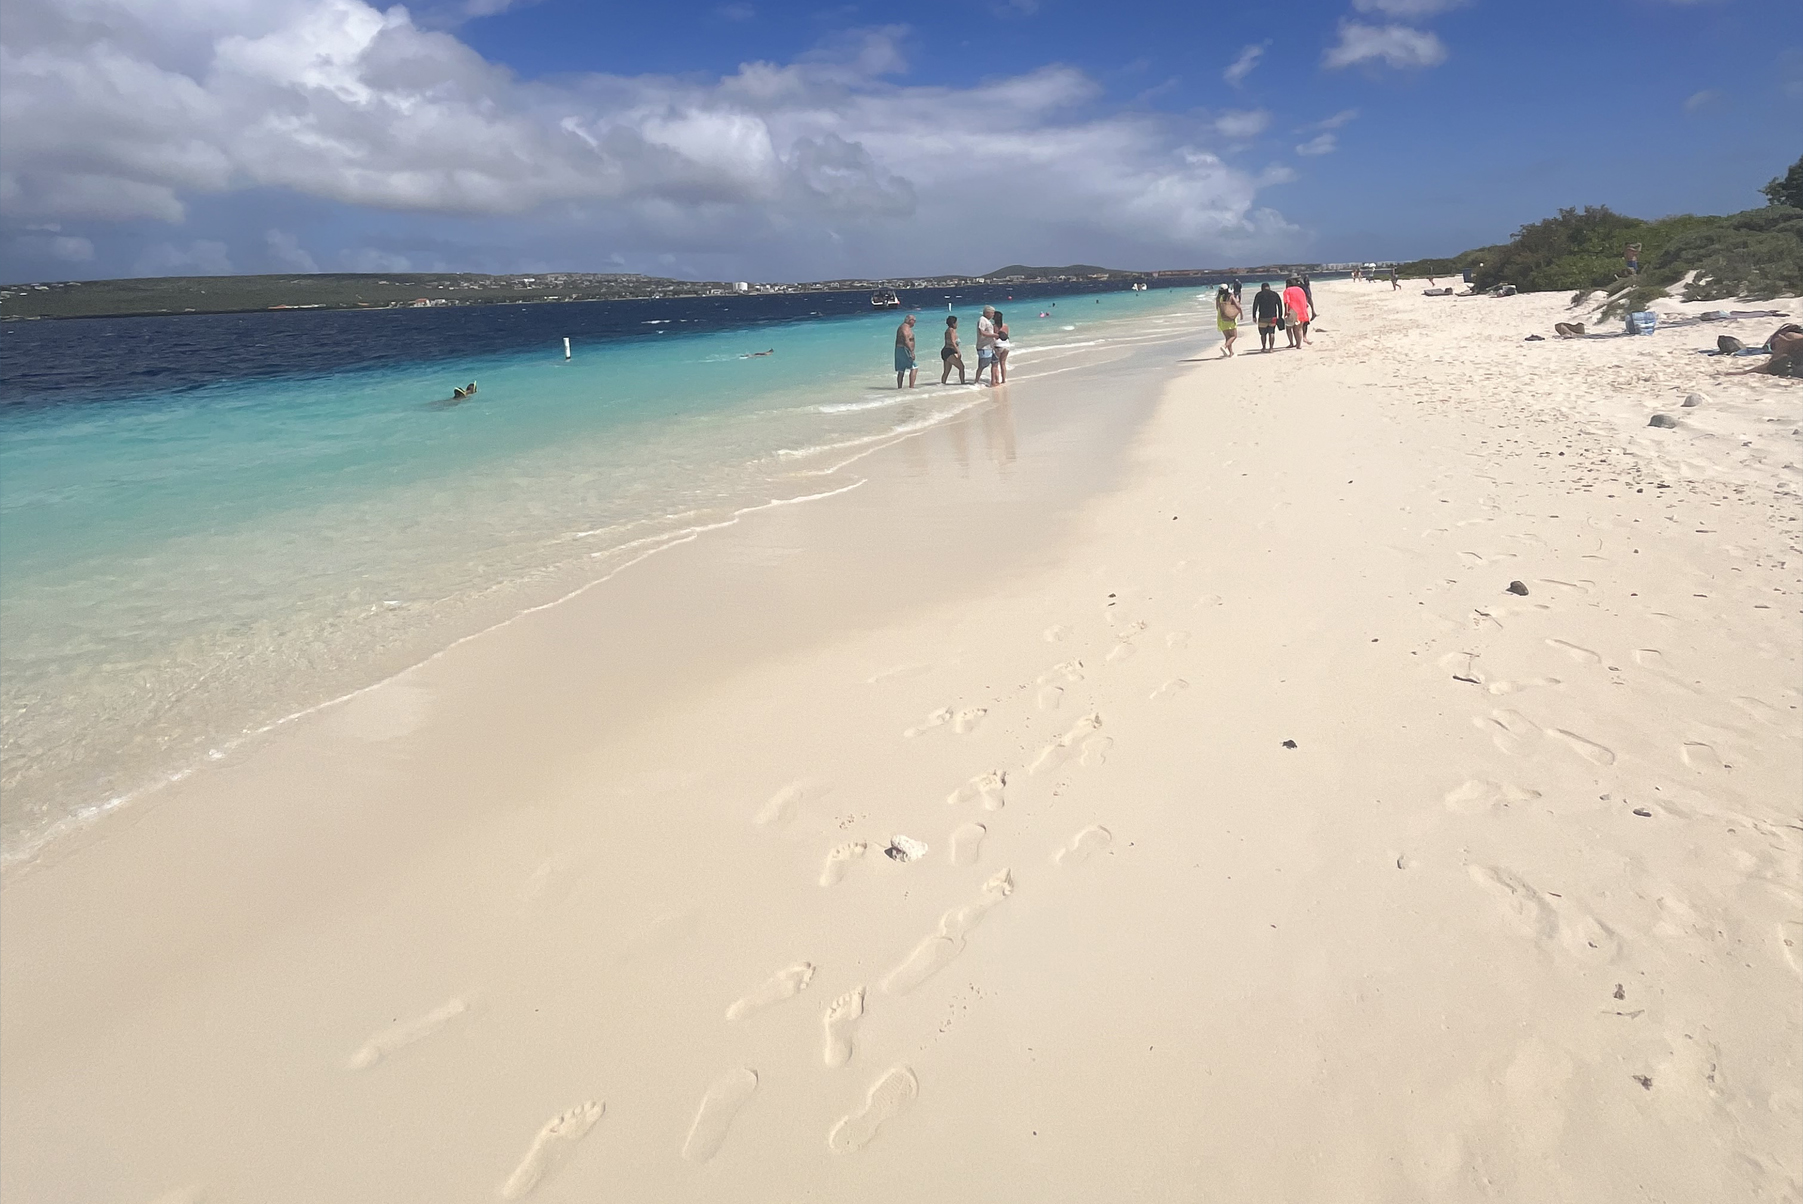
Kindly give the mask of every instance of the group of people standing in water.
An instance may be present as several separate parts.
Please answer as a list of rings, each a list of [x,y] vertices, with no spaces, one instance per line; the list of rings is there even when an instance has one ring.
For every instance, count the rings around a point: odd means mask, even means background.
[[[977,324],[976,348],[978,359],[976,370],[976,383],[994,386],[1007,382],[1007,360],[1011,350],[1008,327],[1001,312],[985,304]],[[915,386],[918,372],[915,333],[916,316],[910,313],[897,328],[895,336],[894,363],[898,388]],[[970,383],[966,377],[967,369],[960,346],[957,315],[947,315],[941,352],[942,368],[941,384],[946,384],[953,369],[957,370],[960,385]],[[983,380],[984,372],[989,372],[989,380]]]
[[[1310,282],[1307,274],[1289,277],[1281,293],[1274,290],[1269,282],[1262,283],[1252,302],[1252,318],[1258,330],[1262,351],[1274,350],[1276,333],[1281,330],[1286,333],[1289,348],[1300,348],[1309,343],[1308,333],[1315,316]],[[1222,357],[1234,356],[1239,323],[1244,315],[1240,283],[1236,281],[1219,285],[1215,300],[1217,327],[1223,337]]]

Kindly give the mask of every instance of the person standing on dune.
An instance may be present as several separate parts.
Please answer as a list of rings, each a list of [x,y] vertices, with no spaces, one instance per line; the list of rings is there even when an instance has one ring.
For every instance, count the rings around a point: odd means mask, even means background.
[[[894,363],[898,389],[903,387],[903,376],[907,375],[907,387],[914,388],[917,376],[917,362],[914,329],[916,317],[909,313],[898,327],[895,334],[895,344]]]

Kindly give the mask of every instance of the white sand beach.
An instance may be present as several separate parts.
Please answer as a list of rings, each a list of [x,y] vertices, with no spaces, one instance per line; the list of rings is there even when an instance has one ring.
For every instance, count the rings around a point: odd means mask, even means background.
[[[0,896],[0,1199],[6,1202],[889,1201],[1673,1201],[1803,1199],[1803,442],[1803,383],[1727,373],[1755,362],[1698,355],[1720,329],[1758,343],[1781,319],[1662,330],[1650,338],[1553,340],[1564,296],[1452,299],[1344,281],[1318,286],[1322,327],[1307,350],[1218,360],[1201,337],[1126,454],[1097,467],[1082,504],[987,527],[931,500],[939,474],[974,496],[1010,490],[1012,448],[997,407],[1032,408],[1026,388],[869,460],[870,485],[817,505],[763,511],[248,744],[11,875]]]

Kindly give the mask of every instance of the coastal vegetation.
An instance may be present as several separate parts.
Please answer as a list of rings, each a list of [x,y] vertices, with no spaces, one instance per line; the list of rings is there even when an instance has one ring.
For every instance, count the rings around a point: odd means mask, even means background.
[[[1642,308],[1681,283],[1685,300],[1719,300],[1737,297],[1762,298],[1803,293],[1803,158],[1763,188],[1767,206],[1722,216],[1684,214],[1649,221],[1618,213],[1603,205],[1561,209],[1556,216],[1521,227],[1508,243],[1476,248],[1450,258],[1416,260],[1397,269],[1404,276],[1454,276],[1469,272],[1473,286],[1484,291],[1507,283],[1522,292],[1574,291],[1574,304],[1605,293],[1607,315]],[[1639,272],[1630,272],[1623,253],[1630,244],[1639,244]]]

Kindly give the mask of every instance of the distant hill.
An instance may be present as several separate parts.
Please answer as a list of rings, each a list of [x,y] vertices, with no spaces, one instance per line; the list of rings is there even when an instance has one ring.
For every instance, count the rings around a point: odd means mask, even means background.
[[[1003,267],[986,274],[983,279],[991,279],[1018,276],[1031,278],[1106,275],[1110,276],[1139,274],[1130,271],[1078,264],[1059,267],[1035,267],[1016,264]]]
[[[0,318],[235,312],[297,308],[352,309],[637,297],[731,291],[731,285],[673,281],[635,275],[556,272],[501,276],[463,273],[307,274],[142,278],[0,286]]]

